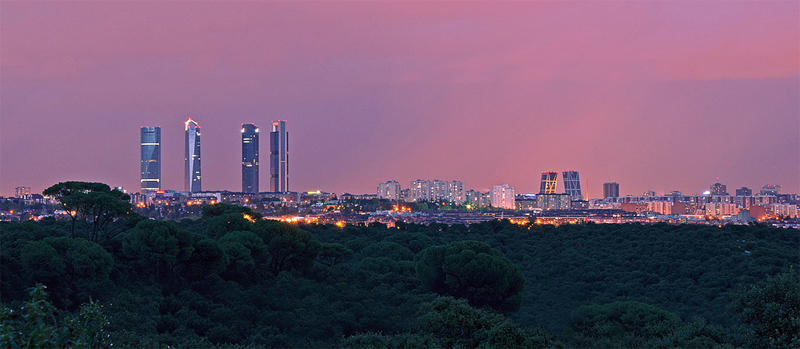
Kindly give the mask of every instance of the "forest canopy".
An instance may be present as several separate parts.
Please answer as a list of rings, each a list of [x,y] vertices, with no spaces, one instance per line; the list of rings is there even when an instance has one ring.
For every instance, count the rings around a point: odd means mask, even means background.
[[[66,320],[44,326],[55,331],[69,319],[104,316],[108,324],[85,331],[104,331],[107,343],[132,347],[241,345],[274,347],[463,346],[603,347],[614,346],[797,346],[800,235],[797,230],[760,225],[719,227],[695,225],[520,225],[501,220],[468,225],[412,224],[356,226],[298,225],[264,219],[245,208],[230,205],[208,206],[201,217],[176,222],[147,220],[127,211],[123,204],[95,230],[95,222],[79,213],[67,220],[44,219],[38,222],[0,223],[0,294],[4,307],[1,335],[9,336],[12,329],[26,326],[24,314],[10,311],[44,299]],[[101,186],[88,188],[75,184],[58,190],[63,197],[96,191],[124,203],[124,198]],[[84,212],[92,212],[92,198],[84,197],[69,205],[85,205]],[[47,297],[40,291],[30,298],[38,283],[46,287]],[[58,337],[59,343],[74,343],[81,339]]]

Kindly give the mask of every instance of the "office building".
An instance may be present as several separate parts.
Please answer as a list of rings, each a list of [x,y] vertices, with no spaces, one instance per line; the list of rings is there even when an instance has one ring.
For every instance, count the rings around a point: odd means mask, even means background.
[[[201,134],[199,124],[190,118],[185,123],[185,180],[184,191],[191,192],[193,193],[202,191],[201,178],[201,157],[200,148],[201,150],[200,139]]]
[[[377,197],[380,199],[387,199],[396,201],[400,199],[402,191],[399,182],[393,180],[382,183],[379,183],[377,189]]]
[[[603,197],[606,198],[614,198],[619,197],[619,184],[616,182],[608,182],[603,184]]]
[[[571,207],[571,199],[570,195],[566,194],[540,194],[536,196],[536,205],[539,209],[544,210],[569,210]]]
[[[541,182],[539,194],[556,194],[557,178],[557,172],[553,171],[546,171],[542,173]]]
[[[711,195],[723,196],[727,196],[728,194],[726,189],[726,185],[719,183],[715,183],[710,186],[710,191]]]
[[[242,193],[259,193],[259,128],[253,124],[242,124],[241,130],[242,140]]]
[[[491,204],[494,208],[509,209],[513,210],[516,207],[515,202],[515,190],[507,184],[503,184],[501,185],[495,185],[491,191]]]
[[[572,200],[582,200],[583,198],[580,186],[580,181],[578,171],[571,171],[564,171],[563,176],[565,192],[566,194],[570,195]]]
[[[141,127],[140,134],[141,161],[140,186],[141,193],[157,191],[161,189],[161,154],[160,150],[161,136],[161,127]]]
[[[270,192],[289,192],[289,178],[288,165],[289,161],[288,138],[288,133],[286,130],[286,121],[272,121],[272,130],[270,134]]]

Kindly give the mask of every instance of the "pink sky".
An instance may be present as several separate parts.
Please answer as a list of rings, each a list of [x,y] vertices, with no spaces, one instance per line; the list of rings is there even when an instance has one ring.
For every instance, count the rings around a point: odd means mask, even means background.
[[[733,2],[400,2],[0,2],[0,195],[11,196],[16,186],[28,186],[38,193],[55,182],[71,180],[98,181],[139,191],[139,126],[162,126],[162,187],[183,190],[183,122],[190,116],[202,125],[203,190],[241,190],[241,123],[254,123],[266,129],[272,120],[285,119],[290,133],[290,184],[292,189],[374,194],[377,183],[395,178],[406,188],[413,179],[461,180],[476,190],[488,190],[493,184],[508,183],[521,192],[538,192],[540,171],[577,169],[592,198],[601,195],[603,182],[619,181],[622,194],[640,195],[643,191],[700,193],[719,179],[731,192],[742,185],[755,189],[766,183],[782,183],[784,192],[800,193],[800,5],[797,1]],[[269,184],[267,137],[261,141],[261,190]]]

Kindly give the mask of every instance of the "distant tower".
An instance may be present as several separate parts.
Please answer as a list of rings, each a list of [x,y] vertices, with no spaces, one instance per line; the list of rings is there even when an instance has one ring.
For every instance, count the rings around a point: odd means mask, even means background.
[[[563,176],[565,191],[566,194],[570,195],[572,200],[583,200],[583,198],[580,186],[579,174],[578,171],[571,171],[564,171]]]
[[[289,192],[288,177],[288,133],[286,130],[286,121],[272,121],[272,132],[270,132],[270,192]]]
[[[253,124],[242,124],[241,132],[242,136],[242,192],[247,193],[259,193],[259,128]]]
[[[558,172],[552,171],[546,171],[542,173],[540,190],[540,194],[556,194],[557,176]]]
[[[603,184],[603,194],[604,198],[615,197],[619,197],[619,184],[616,182],[608,182]]]
[[[202,191],[201,180],[201,171],[200,136],[201,136],[199,124],[190,118],[185,123],[185,182],[184,191],[191,192],[198,192]]]
[[[160,151],[161,131],[161,127],[141,127],[141,140],[140,144],[141,150],[141,162],[140,185],[142,193],[146,192],[157,191],[161,189],[161,168],[160,163],[161,155]]]

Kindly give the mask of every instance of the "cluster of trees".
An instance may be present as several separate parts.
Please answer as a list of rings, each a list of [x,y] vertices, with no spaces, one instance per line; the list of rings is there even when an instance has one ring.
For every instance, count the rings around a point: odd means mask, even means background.
[[[245,207],[222,204],[203,207],[202,216],[177,222],[146,220],[131,211],[125,197],[98,183],[67,182],[47,190],[60,196],[72,219],[0,224],[0,296],[5,306],[0,321],[0,338],[18,343],[55,343],[59,346],[85,346],[88,340],[134,347],[240,345],[274,347],[612,347],[655,347],[798,346],[800,329],[800,282],[794,269],[800,262],[800,233],[761,225],[716,227],[681,225],[517,225],[504,220],[464,225],[372,224],[368,226],[294,225],[265,219]],[[46,284],[49,298],[35,285]],[[29,313],[9,309],[33,309]]]

